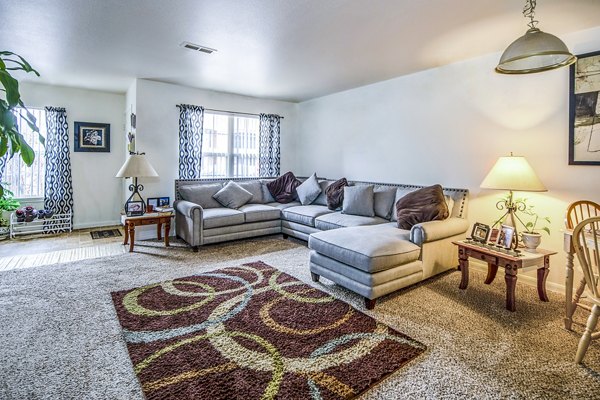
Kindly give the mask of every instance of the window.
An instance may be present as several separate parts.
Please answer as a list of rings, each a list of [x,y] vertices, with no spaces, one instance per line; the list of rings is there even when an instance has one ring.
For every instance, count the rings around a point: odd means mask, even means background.
[[[25,120],[21,118],[17,108],[17,122],[19,131],[24,137],[26,141],[32,148],[35,154],[35,158],[32,165],[28,166],[24,163],[19,155],[15,155],[12,159],[7,159],[5,170],[2,176],[2,181],[6,183],[9,190],[13,192],[16,198],[44,197],[45,165],[45,151],[44,147],[39,140],[38,134],[32,131]],[[44,109],[35,109],[29,108],[29,110],[35,117],[37,121],[37,125],[43,137],[46,137],[46,114]]]
[[[205,111],[203,127],[201,178],[243,177],[259,177],[259,117],[231,114],[209,113]]]

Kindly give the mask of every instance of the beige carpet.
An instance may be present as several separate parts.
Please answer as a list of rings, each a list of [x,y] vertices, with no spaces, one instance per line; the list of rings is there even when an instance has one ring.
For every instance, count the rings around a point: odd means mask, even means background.
[[[325,280],[320,284],[311,283],[308,268],[308,250],[303,243],[275,236],[206,247],[196,254],[180,246],[166,249],[159,242],[136,243],[136,252],[42,267],[12,270],[0,274],[0,399],[144,399],[132,368],[110,296],[111,292],[251,261],[261,260],[364,310],[362,298]],[[579,335],[562,330],[563,299],[559,294],[549,293],[550,303],[539,303],[535,288],[524,285],[517,286],[517,313],[504,310],[504,284],[501,273],[491,286],[483,285],[484,276],[473,272],[467,292],[458,289],[459,272],[450,272],[427,282],[384,298],[369,315],[427,345],[428,351],[363,395],[360,399],[437,398],[600,399],[600,342],[593,343],[582,366],[574,366],[573,361]]]

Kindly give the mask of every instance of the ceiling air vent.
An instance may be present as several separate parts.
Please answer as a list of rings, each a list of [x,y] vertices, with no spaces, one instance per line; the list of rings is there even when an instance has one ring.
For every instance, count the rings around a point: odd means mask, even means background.
[[[210,54],[218,50],[211,48],[210,48],[192,43],[188,42],[182,42],[180,45],[181,47],[192,50],[202,52],[208,54]]]

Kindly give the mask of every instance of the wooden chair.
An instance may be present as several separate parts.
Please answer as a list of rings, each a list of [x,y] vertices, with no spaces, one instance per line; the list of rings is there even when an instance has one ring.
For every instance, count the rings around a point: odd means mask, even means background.
[[[596,217],[600,217],[600,205],[590,200],[580,200],[570,204],[567,208],[565,220],[566,228],[572,230],[581,222],[589,218]],[[577,307],[583,308],[588,311],[591,311],[591,306],[580,301],[586,297],[583,294],[586,284],[585,279],[582,278],[574,294],[571,305],[574,314]]]
[[[589,300],[592,304],[591,313],[587,321],[586,327],[582,337],[579,342],[575,360],[577,364],[581,363],[591,341],[600,337],[600,332],[593,332],[596,327],[600,313],[600,289],[599,285],[600,267],[600,217],[593,217],[582,221],[576,226],[573,232],[573,246],[584,275],[584,280],[589,292]]]

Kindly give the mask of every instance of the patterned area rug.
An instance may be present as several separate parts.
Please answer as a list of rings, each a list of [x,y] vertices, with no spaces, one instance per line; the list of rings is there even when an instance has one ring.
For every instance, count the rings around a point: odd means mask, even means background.
[[[90,232],[92,239],[103,239],[118,236],[122,236],[119,230],[120,229],[111,229],[107,230],[100,230],[92,231]]]
[[[360,312],[343,302],[261,262],[256,262],[232,267],[119,292],[111,293],[133,365],[147,399],[320,399],[347,399],[357,396],[426,350],[424,345]]]

